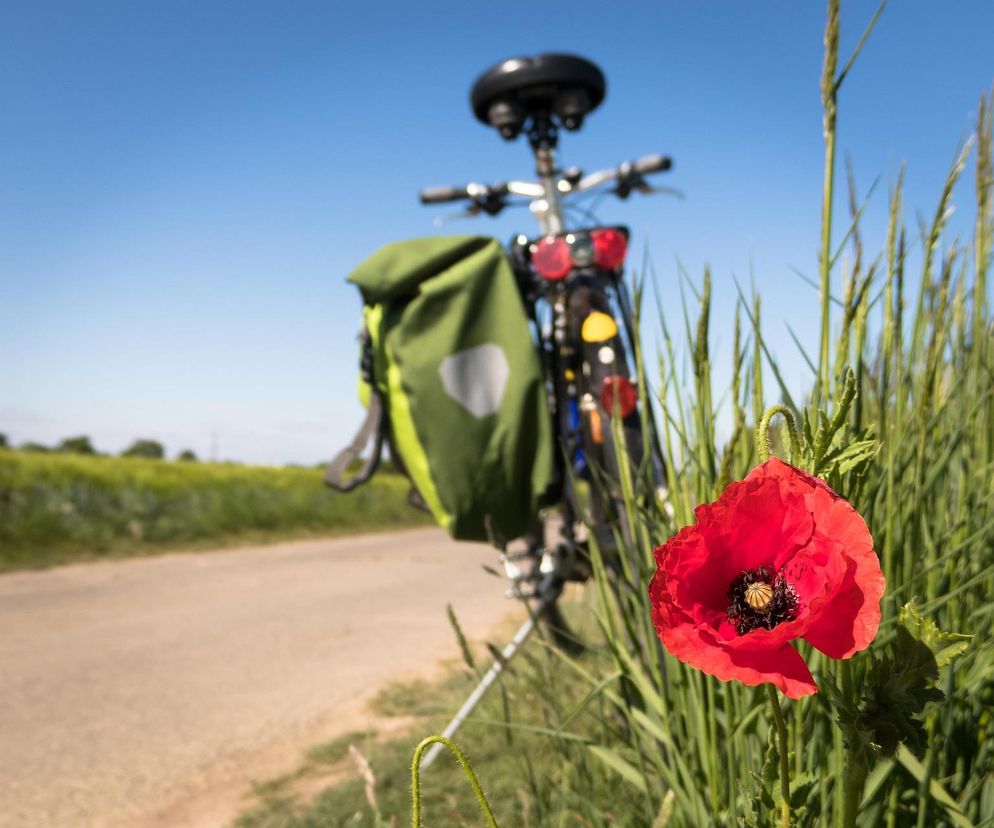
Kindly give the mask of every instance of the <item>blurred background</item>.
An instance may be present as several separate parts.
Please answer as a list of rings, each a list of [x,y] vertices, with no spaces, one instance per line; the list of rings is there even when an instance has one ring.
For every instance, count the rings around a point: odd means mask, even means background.
[[[418,206],[422,186],[534,177],[525,141],[507,144],[472,118],[467,91],[479,72],[510,55],[570,51],[597,61],[609,79],[607,99],[579,133],[561,137],[560,161],[590,171],[649,153],[668,153],[676,164],[666,183],[686,197],[603,201],[599,218],[633,228],[631,263],[639,270],[647,246],[664,307],[674,322],[682,315],[680,264],[697,281],[708,264],[714,277],[713,327],[718,361],[729,358],[736,280],[762,293],[768,340],[790,386],[806,388],[811,378],[785,323],[810,347],[816,334],[817,294],[794,271],[816,277],[823,153],[819,83],[824,8],[810,3],[656,3],[349,4],[176,1],[164,4],[6,2],[0,36],[0,428],[13,446],[86,433],[98,450],[118,453],[140,436],[162,441],[170,458],[186,448],[203,458],[266,464],[313,463],[328,457],[350,439],[363,414],[355,394],[359,293],[344,281],[349,271],[384,242],[440,232],[489,234],[502,239],[537,228],[525,210],[435,227],[432,219],[448,210]],[[888,7],[843,93],[839,161],[851,151],[860,199],[878,182],[862,223],[869,251],[882,247],[888,188],[907,162],[906,203],[932,209],[955,153],[976,116],[978,91],[991,85],[994,6],[985,0],[960,0],[954,17],[920,0]],[[842,54],[849,55],[877,4],[854,0],[844,4]]]

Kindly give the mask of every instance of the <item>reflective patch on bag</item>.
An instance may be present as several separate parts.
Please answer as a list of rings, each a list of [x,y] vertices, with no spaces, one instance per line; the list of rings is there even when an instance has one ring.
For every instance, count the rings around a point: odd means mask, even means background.
[[[508,361],[501,347],[492,343],[473,347],[449,356],[442,361],[439,372],[446,393],[473,415],[480,418],[494,414],[498,411],[506,388],[510,370]]]

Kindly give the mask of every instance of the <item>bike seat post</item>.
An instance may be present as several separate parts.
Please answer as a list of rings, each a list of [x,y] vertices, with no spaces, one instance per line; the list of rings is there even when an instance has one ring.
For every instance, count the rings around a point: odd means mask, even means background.
[[[540,224],[543,234],[558,234],[564,231],[562,204],[559,190],[555,156],[558,135],[556,127],[550,116],[536,116],[528,133],[529,140],[535,156],[537,174],[545,190],[545,197],[532,203],[531,210]]]

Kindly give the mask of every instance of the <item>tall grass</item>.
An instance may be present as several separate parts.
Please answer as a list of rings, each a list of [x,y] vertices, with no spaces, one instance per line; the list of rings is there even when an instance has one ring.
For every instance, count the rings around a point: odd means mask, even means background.
[[[742,296],[735,318],[730,438],[719,443],[709,341],[711,277],[705,272],[696,323],[686,322],[693,381],[686,388],[666,322],[656,390],[670,493],[665,504],[655,499],[646,469],[625,470],[627,506],[636,537],[621,574],[609,574],[595,553],[598,622],[612,659],[608,670],[594,669],[561,653],[557,666],[588,686],[583,705],[546,727],[552,742],[560,745],[562,766],[577,768],[565,789],[559,815],[582,813],[583,819],[534,823],[645,826],[772,825],[778,817],[776,752],[770,742],[771,723],[763,689],[721,682],[677,661],[662,648],[652,627],[646,593],[654,569],[653,548],[693,519],[696,504],[714,500],[728,481],[745,476],[758,462],[752,430],[769,404],[783,404],[802,427],[806,463],[862,513],[872,533],[888,584],[875,653],[894,638],[899,611],[909,600],[942,630],[974,635],[966,655],[942,667],[939,684],[947,699],[926,709],[924,750],[917,756],[906,745],[875,763],[867,777],[857,824],[868,826],[994,825],[994,602],[994,330],[988,296],[994,226],[991,101],[982,97],[976,133],[955,157],[929,222],[910,232],[904,221],[903,172],[889,192],[886,247],[870,265],[859,227],[865,207],[858,204],[850,174],[850,214],[841,239],[835,229],[836,128],[843,82],[870,30],[839,70],[839,2],[830,0],[822,90],[825,136],[825,174],[820,259],[820,329],[816,354],[802,354],[813,370],[812,388],[805,399],[794,401],[764,341],[759,297]],[[792,783],[792,817],[796,825],[841,825],[844,783],[853,784],[843,738],[825,693],[785,704]],[[976,165],[974,234],[970,241],[947,237],[953,194],[972,153]],[[837,664],[804,645],[801,651],[820,685],[859,686],[871,663],[867,652]],[[591,773],[611,775],[627,784],[626,804],[587,802]],[[586,715],[597,718],[598,737],[577,725]],[[833,314],[831,291],[841,281],[841,308]],[[649,394],[641,353],[638,357],[642,394]],[[920,248],[920,269],[911,273],[912,248]],[[840,265],[846,248],[852,265]]]
[[[407,483],[397,475],[382,474],[355,493],[348,496],[329,492],[322,484],[319,469],[254,467],[231,464],[167,462],[158,460],[27,453],[0,449],[0,570],[50,565],[79,559],[140,554],[181,546],[278,537],[311,532],[322,533],[428,524],[427,518],[406,504]]]

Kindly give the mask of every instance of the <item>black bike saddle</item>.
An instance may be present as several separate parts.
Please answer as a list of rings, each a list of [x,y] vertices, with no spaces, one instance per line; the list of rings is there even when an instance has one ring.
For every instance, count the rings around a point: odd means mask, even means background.
[[[606,88],[605,76],[594,63],[578,56],[554,53],[508,59],[490,68],[477,79],[471,90],[471,104],[477,118],[485,124],[497,128],[508,141],[517,136],[528,119],[546,119],[556,116],[563,127],[569,130],[579,129],[585,116],[595,109],[604,99]]]

